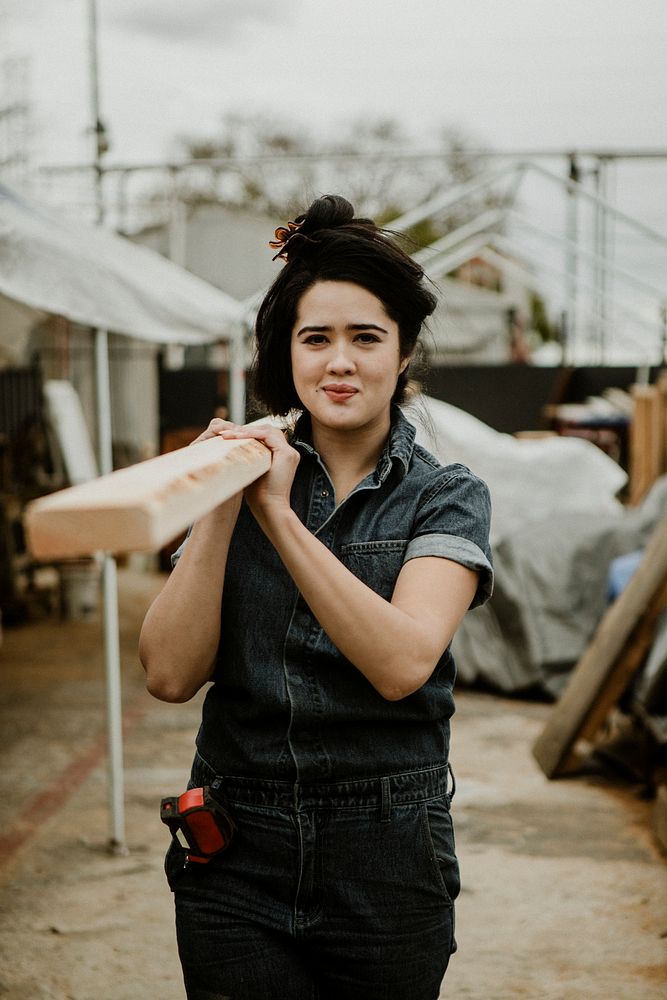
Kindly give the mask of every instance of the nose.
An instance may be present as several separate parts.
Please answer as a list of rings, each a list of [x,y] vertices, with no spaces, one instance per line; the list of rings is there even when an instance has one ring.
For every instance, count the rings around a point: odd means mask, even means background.
[[[347,343],[336,342],[328,360],[328,370],[333,374],[350,374],[354,369],[354,363],[349,354]]]

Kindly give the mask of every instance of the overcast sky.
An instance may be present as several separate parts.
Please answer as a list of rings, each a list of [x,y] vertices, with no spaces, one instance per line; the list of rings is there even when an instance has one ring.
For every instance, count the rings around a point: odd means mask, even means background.
[[[667,147],[667,2],[661,0],[326,0],[98,0],[101,104],[112,142],[110,162],[162,159],[174,151],[174,135],[212,132],[223,113],[261,111],[311,125],[327,135],[340,123],[364,114],[397,117],[414,135],[417,148],[433,146],[433,128],[455,125],[492,148],[539,147]],[[87,37],[89,0],[0,0],[2,56],[30,56],[36,151],[41,162],[83,162],[91,150],[85,132],[90,115]]]

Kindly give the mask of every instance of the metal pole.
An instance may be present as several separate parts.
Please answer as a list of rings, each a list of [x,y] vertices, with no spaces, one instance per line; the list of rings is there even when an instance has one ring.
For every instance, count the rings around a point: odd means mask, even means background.
[[[170,198],[168,232],[168,258],[182,267],[186,267],[187,255],[187,211],[185,203],[180,196],[178,185],[178,176],[176,170],[170,170]]]
[[[246,376],[245,367],[246,355],[245,344],[245,331],[242,327],[240,335],[234,336],[229,345],[229,419],[235,423],[246,424]]]
[[[593,225],[593,249],[594,253],[593,276],[595,318],[592,331],[592,362],[600,364],[600,357],[599,352],[602,339],[602,281],[603,269],[601,259],[603,251],[603,226],[602,207],[599,201],[594,204]],[[598,199],[602,197],[602,166],[599,160],[592,172],[595,184],[595,192]]]
[[[596,194],[599,200],[595,207],[595,251],[598,258],[595,270],[596,279],[597,319],[596,325],[597,333],[597,359],[600,364],[604,363],[606,348],[608,317],[607,299],[608,291],[608,223],[607,201],[608,193],[608,179],[607,175],[608,161],[601,157],[598,162],[595,175],[596,179]]]
[[[608,206],[615,207],[617,202],[616,193],[617,163],[615,159],[610,158],[605,161],[605,290],[606,306],[605,310],[606,326],[605,361],[608,361],[607,352],[614,342],[616,330],[616,318],[614,305],[616,269],[615,258],[617,225],[615,216]]]
[[[114,853],[122,854],[127,852],[125,840],[122,721],[122,700],[121,695],[117,571],[115,559],[108,553],[104,553],[102,578],[104,651],[105,664],[110,825],[109,849]],[[95,375],[97,410],[99,468],[102,475],[113,471],[110,380],[107,330],[96,329],[95,334]],[[97,13],[95,0],[88,0],[91,105],[94,139],[94,155],[93,159],[96,215],[97,225],[104,221],[104,202],[102,157],[107,148],[105,129],[100,119],[99,104],[99,82],[97,40]]]
[[[564,363],[576,363],[577,307],[578,275],[578,215],[577,190],[568,186],[566,227],[567,231],[566,258],[565,262],[566,284],[565,294],[567,319],[567,337],[566,344],[568,356],[563,358]],[[569,177],[572,182],[578,182],[580,178],[580,172],[574,152],[569,158]]]
[[[100,118],[98,49],[97,42],[98,34],[96,0],[88,0],[89,28],[89,58],[90,80],[91,116],[92,122],[91,127],[94,142],[93,149],[95,220],[97,224],[102,224],[104,217],[103,184],[103,174],[102,157],[108,149],[106,130]]]
[[[558,334],[561,348],[561,365],[565,367],[569,351],[568,350],[568,329],[567,325],[568,321],[568,314],[566,309],[561,310],[559,330]]]
[[[129,226],[128,211],[127,213],[128,205],[127,188],[128,176],[127,172],[119,172],[118,176],[117,193],[116,227],[118,231],[122,233],[126,232]]]
[[[103,621],[106,693],[109,797],[110,817],[110,832],[109,849],[115,853],[126,853],[125,840],[122,711],[120,664],[117,569],[114,557],[107,553],[103,554]],[[113,471],[111,411],[108,339],[106,330],[97,329],[95,336],[95,359],[99,463],[101,476]]]

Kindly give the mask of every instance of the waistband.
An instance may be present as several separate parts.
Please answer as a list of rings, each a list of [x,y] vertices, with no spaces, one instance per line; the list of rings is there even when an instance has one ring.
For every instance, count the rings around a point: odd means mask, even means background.
[[[418,802],[447,795],[450,802],[455,792],[454,776],[450,764],[437,767],[401,773],[338,782],[296,783],[235,776],[217,776],[211,788],[220,788],[231,803],[236,802],[283,809],[287,811],[324,808],[343,808],[379,807],[384,811],[394,805]]]

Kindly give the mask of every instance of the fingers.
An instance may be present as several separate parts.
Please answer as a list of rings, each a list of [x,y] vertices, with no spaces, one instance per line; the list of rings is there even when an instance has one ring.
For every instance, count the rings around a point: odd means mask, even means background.
[[[283,431],[278,427],[267,424],[252,424],[247,426],[229,428],[222,431],[221,436],[226,440],[255,440],[261,443],[271,451],[271,467],[264,475],[245,488],[244,494],[250,509],[261,525],[263,516],[269,509],[290,508],[290,495],[295,472],[300,460],[300,455],[288,442]]]
[[[190,443],[193,444],[221,435],[225,430],[234,429],[238,429],[239,425],[233,423],[220,418],[213,418],[204,432]]]
[[[252,425],[244,427],[234,426],[229,426],[218,433],[225,439],[251,438],[259,441],[263,443],[273,451],[282,448],[290,448],[287,442],[283,431],[276,427],[269,425]]]
[[[289,448],[283,431],[279,428],[269,424],[254,424],[242,426],[220,418],[213,418],[205,431],[190,443],[194,444],[218,436],[222,437],[227,440],[238,439],[254,439],[262,442],[273,451],[283,448]]]

